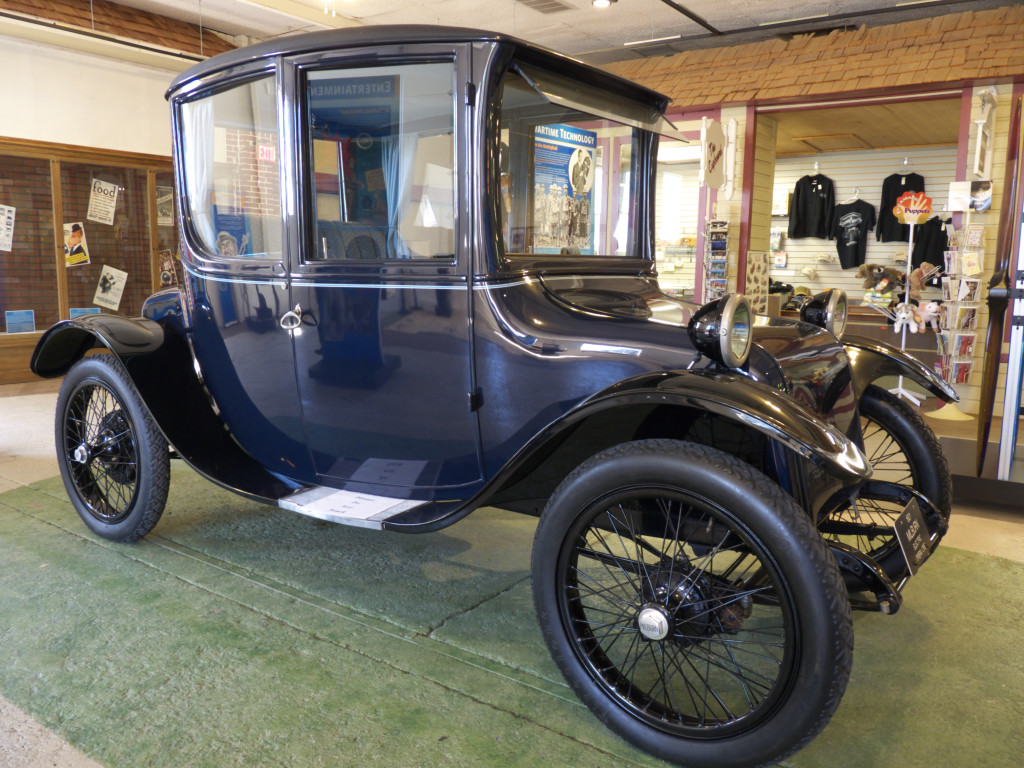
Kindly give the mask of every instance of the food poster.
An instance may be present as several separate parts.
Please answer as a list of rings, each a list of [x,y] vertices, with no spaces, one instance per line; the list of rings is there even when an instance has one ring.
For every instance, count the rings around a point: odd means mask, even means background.
[[[65,262],[67,267],[86,265],[90,264],[90,257],[83,222],[78,222],[63,224],[63,234],[65,246]]]
[[[86,217],[87,220],[113,226],[115,216],[119,187],[116,182],[107,182],[94,178],[91,183],[89,204]]]
[[[102,268],[98,285],[93,301],[94,304],[116,311],[118,309],[127,280],[128,273],[109,266],[105,265]]]
[[[324,77],[311,76],[309,84],[309,102],[315,140],[335,142],[340,145],[341,160],[337,174],[323,179],[317,174],[317,189],[325,182],[328,188],[342,189],[345,199],[341,208],[345,213],[343,220],[376,226],[389,226],[387,187],[403,188],[402,176],[410,171],[403,167],[399,153],[410,149],[392,139],[399,124],[400,77],[396,75],[344,77],[326,73]]]
[[[535,253],[574,253],[594,255],[593,187],[596,170],[595,163],[596,133],[562,124],[537,126],[535,130],[534,216],[533,220]]]

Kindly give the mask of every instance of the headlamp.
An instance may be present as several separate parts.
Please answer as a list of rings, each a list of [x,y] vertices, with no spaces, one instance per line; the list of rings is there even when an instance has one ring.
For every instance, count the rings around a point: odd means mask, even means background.
[[[833,289],[816,295],[806,302],[800,311],[801,320],[825,329],[834,335],[837,339],[841,339],[847,325],[848,313],[848,306],[845,292],[839,289]]]
[[[695,347],[701,352],[729,368],[739,368],[745,364],[750,352],[754,314],[748,300],[740,294],[730,294],[716,301],[708,303],[694,314],[688,326],[688,333]]]

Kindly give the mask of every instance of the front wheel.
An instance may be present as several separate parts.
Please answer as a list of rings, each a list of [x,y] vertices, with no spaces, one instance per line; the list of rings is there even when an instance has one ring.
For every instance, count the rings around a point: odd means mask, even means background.
[[[55,426],[55,440],[62,479],[73,506],[86,524],[96,534],[115,541],[133,542],[150,532],[160,518],[167,498],[169,482],[169,447],[121,365],[111,355],[95,355],[77,362],[66,376],[58,396]]]
[[[849,677],[853,643],[849,601],[836,564],[810,520],[780,488],[754,469],[730,455],[705,446],[670,440],[649,440],[618,445],[591,458],[567,477],[551,497],[538,525],[532,559],[534,601],[543,634],[554,659],[577,694],[602,721],[627,740],[662,759],[695,767],[754,766],[780,761],[809,742],[825,726],[838,705]]]
[[[952,480],[948,464],[935,434],[917,411],[895,395],[873,384],[867,388],[859,404],[861,429],[865,453],[873,469],[872,479],[901,485],[922,493],[935,507],[938,516],[925,516],[932,533],[948,519],[952,505]],[[892,579],[900,579],[906,572],[906,563],[893,528],[905,505],[895,494],[876,496],[864,495],[831,511],[819,523],[819,529],[826,539],[845,543],[872,557]]]

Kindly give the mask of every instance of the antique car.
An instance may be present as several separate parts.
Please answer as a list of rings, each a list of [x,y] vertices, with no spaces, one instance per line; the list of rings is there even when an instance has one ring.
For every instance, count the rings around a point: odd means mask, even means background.
[[[283,38],[211,58],[177,77],[170,87],[183,284],[150,296],[139,319],[107,313],[58,322],[41,337],[31,362],[35,374],[64,378],[57,405],[55,443],[71,504],[94,533],[125,543],[144,537],[158,522],[168,493],[170,458],[181,459],[211,481],[247,497],[330,521],[405,533],[434,532],[487,505],[539,515],[531,567],[536,612],[546,643],[569,684],[597,717],[628,741],[661,758],[690,766],[757,765],[779,761],[809,742],[831,718],[845,689],[852,660],[852,608],[895,613],[905,584],[944,535],[951,505],[950,474],[935,437],[914,409],[879,385],[879,378],[902,376],[948,402],[956,392],[919,361],[886,344],[844,336],[846,297],[834,289],[807,300],[798,321],[756,315],[739,293],[696,307],[661,291],[653,257],[655,174],[659,136],[676,134],[661,94],[504,34],[445,27],[367,27]]]

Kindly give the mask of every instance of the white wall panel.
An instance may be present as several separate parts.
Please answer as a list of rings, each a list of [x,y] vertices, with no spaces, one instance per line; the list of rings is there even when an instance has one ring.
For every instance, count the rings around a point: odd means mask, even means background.
[[[949,183],[956,179],[957,146],[889,150],[865,150],[846,152],[833,152],[802,156],[781,156],[776,159],[775,180],[775,193],[785,198],[802,176],[814,174],[814,162],[818,163],[820,173],[831,179],[835,186],[836,203],[844,202],[856,195],[874,206],[878,216],[883,181],[889,174],[906,171],[918,173],[924,177],[926,194],[933,200],[933,211],[943,212],[947,203]],[[854,301],[864,295],[862,280],[856,277],[856,269],[843,270],[838,261],[835,241],[815,238],[790,239],[783,234],[781,249],[788,254],[787,268],[771,270],[774,279],[797,286],[808,286],[812,293],[834,287],[843,288]],[[881,243],[870,233],[865,263],[893,265],[896,257],[907,258],[907,244],[897,242]],[[787,229],[789,221],[787,216],[773,216],[773,228]],[[805,268],[813,270],[818,274],[812,277],[804,273]],[[819,261],[819,255],[832,258],[830,262]]]
[[[169,109],[163,93],[177,72],[109,59],[101,56],[0,36],[0,64],[4,72],[3,107],[0,111],[0,136],[160,155],[171,155]]]

